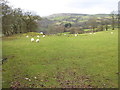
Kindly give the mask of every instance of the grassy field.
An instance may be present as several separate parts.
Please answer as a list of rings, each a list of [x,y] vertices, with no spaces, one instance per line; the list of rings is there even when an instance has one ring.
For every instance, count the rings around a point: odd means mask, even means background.
[[[118,87],[118,73],[117,75],[118,69],[118,30],[114,30],[112,35],[109,31],[98,32],[95,34],[79,34],[76,38],[73,34],[68,37],[68,35],[64,36],[64,35],[60,36],[54,35],[44,37],[46,38],[40,37],[40,42],[38,43],[34,42],[30,42],[31,37],[27,38],[21,34],[3,38],[3,58],[7,58],[7,61],[3,63],[3,79],[2,84],[3,82],[3,88],[10,87],[15,87],[22,88],[20,87],[28,88],[26,87],[37,88],[58,88],[65,87],[70,88],[68,87],[75,88],[111,88]]]

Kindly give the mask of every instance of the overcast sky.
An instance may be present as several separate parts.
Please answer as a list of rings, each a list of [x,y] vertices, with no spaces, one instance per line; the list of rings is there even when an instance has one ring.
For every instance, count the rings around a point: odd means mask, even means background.
[[[26,11],[27,10],[37,12],[35,13],[41,16],[46,16],[57,13],[76,13],[91,14],[99,14],[103,13],[105,14],[110,13],[114,10],[117,10],[118,6],[118,1],[120,0],[7,0],[10,4],[12,6],[15,8],[20,8]]]

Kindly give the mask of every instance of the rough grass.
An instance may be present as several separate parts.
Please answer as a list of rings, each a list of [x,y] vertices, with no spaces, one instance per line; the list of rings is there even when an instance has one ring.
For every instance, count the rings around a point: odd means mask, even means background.
[[[23,35],[17,35],[3,38],[3,58],[8,58],[6,62],[3,63],[3,88],[10,87],[14,88],[15,87],[21,88],[22,87],[27,88],[31,87],[32,88],[59,88],[63,87],[72,88],[99,88],[97,87],[104,88],[113,88],[118,87],[118,74],[117,76],[118,68],[118,36],[118,31],[114,29],[113,34],[110,33],[111,31],[98,32],[94,35],[87,34],[83,34],[76,37],[73,36],[75,35],[66,36],[62,35],[62,36],[53,35],[53,36],[40,37],[40,42],[38,43],[32,42],[31,44],[30,39],[31,37],[27,38]],[[25,78],[30,78],[26,80]]]

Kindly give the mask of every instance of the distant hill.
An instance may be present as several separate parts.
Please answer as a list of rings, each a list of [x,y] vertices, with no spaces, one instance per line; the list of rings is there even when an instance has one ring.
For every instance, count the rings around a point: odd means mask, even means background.
[[[46,28],[50,27],[48,26],[52,24],[57,25],[62,25],[60,24],[64,25],[68,23],[72,24],[72,26],[80,26],[87,22],[90,18],[94,18],[95,17],[98,23],[101,22],[101,19],[110,19],[111,18],[110,14],[84,14],[70,13],[59,13],[57,14],[53,14],[45,17],[44,16],[42,20],[38,22],[38,24],[40,27],[38,28],[44,27],[41,29]]]
[[[43,18],[43,19],[38,22],[39,29],[37,30],[41,31],[46,32],[51,29],[51,30],[53,29],[54,31],[53,27],[62,26],[68,25],[68,24],[72,26],[73,27],[82,27],[84,29],[88,29],[88,28],[90,24],[91,20],[93,20],[92,23],[95,19],[96,24],[99,25],[105,20],[108,20],[105,22],[109,22],[110,25],[111,21],[111,17],[112,18],[110,14],[85,14],[69,13],[57,13],[59,14],[54,14],[44,17]]]
[[[77,22],[80,23],[80,22],[84,22],[88,21],[91,17],[95,17],[100,20],[100,19],[104,18],[108,18],[106,19],[110,18],[110,14],[84,14],[70,13],[59,13],[57,14],[53,14],[49,16],[43,18],[46,20],[47,18],[49,21],[50,22],[58,24],[65,23],[69,23],[73,24]]]
[[[65,16],[70,17],[83,16],[101,16],[99,17],[109,16],[111,14],[84,14],[72,13],[59,13],[57,14],[53,14],[45,17],[45,18],[50,19],[52,19],[58,17],[67,17]]]
[[[83,14],[71,13],[60,13],[56,14],[53,14],[46,17],[47,18],[49,19],[62,16],[62,17],[71,16],[71,17],[74,16],[72,17],[77,16],[87,16],[89,14]]]

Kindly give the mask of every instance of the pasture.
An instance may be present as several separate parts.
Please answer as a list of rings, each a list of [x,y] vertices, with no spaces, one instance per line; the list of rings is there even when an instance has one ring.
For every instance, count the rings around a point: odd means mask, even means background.
[[[58,36],[58,35],[48,35],[44,38],[40,36],[40,41],[39,43],[33,42],[30,41],[31,37],[28,33],[29,37],[27,38],[22,34],[20,34],[8,37],[3,37],[3,51],[2,49],[3,58],[7,58],[7,61],[4,62],[2,66],[3,70],[3,81],[2,79],[3,88],[13,87],[24,88],[64,88],[62,87],[71,88],[117,88],[118,86],[118,34],[118,30],[112,30],[113,34],[109,31],[96,32],[96,34],[79,34],[76,38],[74,35],[70,34]],[[37,39],[37,37],[33,37],[35,39]]]

